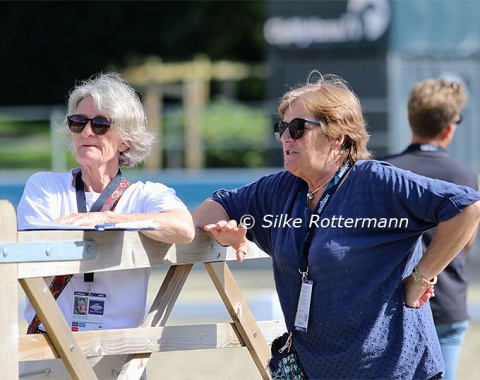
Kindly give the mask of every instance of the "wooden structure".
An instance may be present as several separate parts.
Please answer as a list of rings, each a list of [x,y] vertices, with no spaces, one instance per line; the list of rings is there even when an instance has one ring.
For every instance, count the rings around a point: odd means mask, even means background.
[[[206,235],[200,232],[192,243],[184,245],[171,245],[154,241],[135,231],[96,231],[90,230],[38,231],[17,231],[15,210],[9,202],[0,200],[0,284],[2,293],[0,312],[0,328],[3,344],[0,359],[0,379],[18,379],[18,362],[61,358],[73,379],[96,379],[95,375],[87,359],[88,356],[130,354],[118,379],[138,379],[145,369],[150,356],[153,352],[234,347],[247,347],[262,378],[269,379],[267,366],[270,355],[269,342],[286,330],[284,323],[279,321],[256,322],[225,261],[235,260],[235,252],[220,245]],[[137,328],[80,332],[72,333],[42,277],[72,273],[95,272],[151,267],[155,266],[170,266],[167,274],[148,313],[142,326]],[[204,264],[234,323],[226,323],[180,326],[165,326],[171,311],[195,262]],[[47,335],[37,334],[18,336],[18,287],[20,283],[47,329]],[[268,257],[253,244],[249,251],[248,259]]]
[[[184,135],[185,157],[185,166],[189,169],[200,169],[204,167],[204,150],[201,132],[201,111],[208,104],[210,93],[210,84],[211,80],[226,81],[236,81],[252,77],[264,78],[266,74],[265,65],[247,65],[242,63],[226,61],[211,62],[207,57],[202,55],[189,62],[164,63],[159,57],[151,57],[144,64],[127,68],[122,72],[123,77],[134,87],[138,87],[145,91],[144,103],[147,111],[149,121],[152,126],[159,126],[162,118],[163,102],[164,95],[173,96],[181,99],[185,110],[185,128]],[[162,167],[162,142],[160,137],[159,144],[147,163],[148,169],[158,169]]]

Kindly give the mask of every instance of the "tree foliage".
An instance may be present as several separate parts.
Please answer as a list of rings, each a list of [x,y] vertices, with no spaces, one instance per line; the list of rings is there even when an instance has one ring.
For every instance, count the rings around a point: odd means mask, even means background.
[[[157,55],[167,62],[190,60],[199,53],[207,54],[212,60],[225,59],[246,62],[262,62],[264,45],[262,31],[265,7],[264,1],[67,1],[37,2],[28,1],[12,2],[0,2],[0,71],[2,75],[0,90],[0,105],[31,104],[63,104],[68,92],[78,80],[87,78],[100,71],[121,70],[128,65],[139,63],[145,56]]]

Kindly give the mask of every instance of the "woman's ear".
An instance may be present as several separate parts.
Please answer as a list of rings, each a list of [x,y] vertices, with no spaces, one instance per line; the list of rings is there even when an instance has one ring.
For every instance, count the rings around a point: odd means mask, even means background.
[[[130,147],[129,145],[123,142],[120,144],[119,151],[121,153],[122,153],[129,149]]]
[[[344,135],[340,135],[338,138],[334,139],[333,138],[332,145],[332,150],[341,150],[341,148],[343,145],[345,138],[345,136]]]

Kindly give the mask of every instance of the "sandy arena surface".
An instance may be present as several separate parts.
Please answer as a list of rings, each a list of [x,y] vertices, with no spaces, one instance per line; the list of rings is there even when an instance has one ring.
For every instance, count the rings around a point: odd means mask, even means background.
[[[246,348],[234,349],[205,350],[159,353],[153,354],[147,367],[148,379],[190,380],[224,379],[235,380],[262,379],[259,374]],[[170,317],[168,325],[194,324],[224,322],[232,322],[208,275],[203,266],[196,266],[190,275]],[[245,264],[229,263],[234,276],[257,320],[277,319],[280,313],[276,302],[271,271],[268,260],[253,260]],[[480,260],[473,260],[470,269],[471,286],[469,293],[469,303],[472,319],[461,354],[457,379],[468,380],[480,379]],[[155,269],[150,281],[149,303],[152,301],[166,271],[162,269]],[[25,331],[26,325],[22,318],[20,322],[20,331]],[[23,294],[19,298],[20,308],[23,312]]]
[[[232,380],[262,379],[259,374],[246,348],[236,349],[208,350],[181,352],[172,352],[153,354],[148,366],[148,379],[195,380],[227,379]],[[480,380],[480,262],[473,261],[471,266],[469,300],[472,320],[462,349],[457,377],[460,380]],[[267,303],[258,301],[266,299],[268,294],[273,294],[273,280],[269,269],[243,270],[236,264],[231,265],[232,271],[250,306],[257,319],[264,316],[257,307],[262,306],[266,308]],[[215,300],[220,310],[222,304],[206,272],[200,268],[192,273],[184,287],[186,298],[179,297],[179,307],[184,300],[204,299],[206,305],[214,305]],[[171,322],[179,324],[189,323],[187,316],[176,314],[174,309],[171,318]],[[225,316],[218,314],[220,321],[231,321],[225,311]],[[210,319],[203,319],[199,323],[215,322]],[[273,317],[278,315],[275,309]],[[197,311],[203,315],[201,308]],[[214,306],[209,310],[217,310]],[[196,315],[191,315],[192,321]]]

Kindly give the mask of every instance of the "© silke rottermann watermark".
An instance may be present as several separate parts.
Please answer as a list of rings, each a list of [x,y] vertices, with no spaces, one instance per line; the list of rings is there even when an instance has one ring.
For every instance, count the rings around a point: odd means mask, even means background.
[[[330,218],[322,218],[317,214],[313,214],[307,224],[307,228],[380,228],[408,228],[408,218],[355,218],[339,216],[333,216]],[[300,228],[304,227],[304,220],[298,217],[296,218],[291,217],[287,214],[279,214],[275,215],[267,214],[261,220],[261,228]],[[240,218],[240,226],[246,229],[250,229],[254,227],[257,221],[252,215],[246,214]]]

